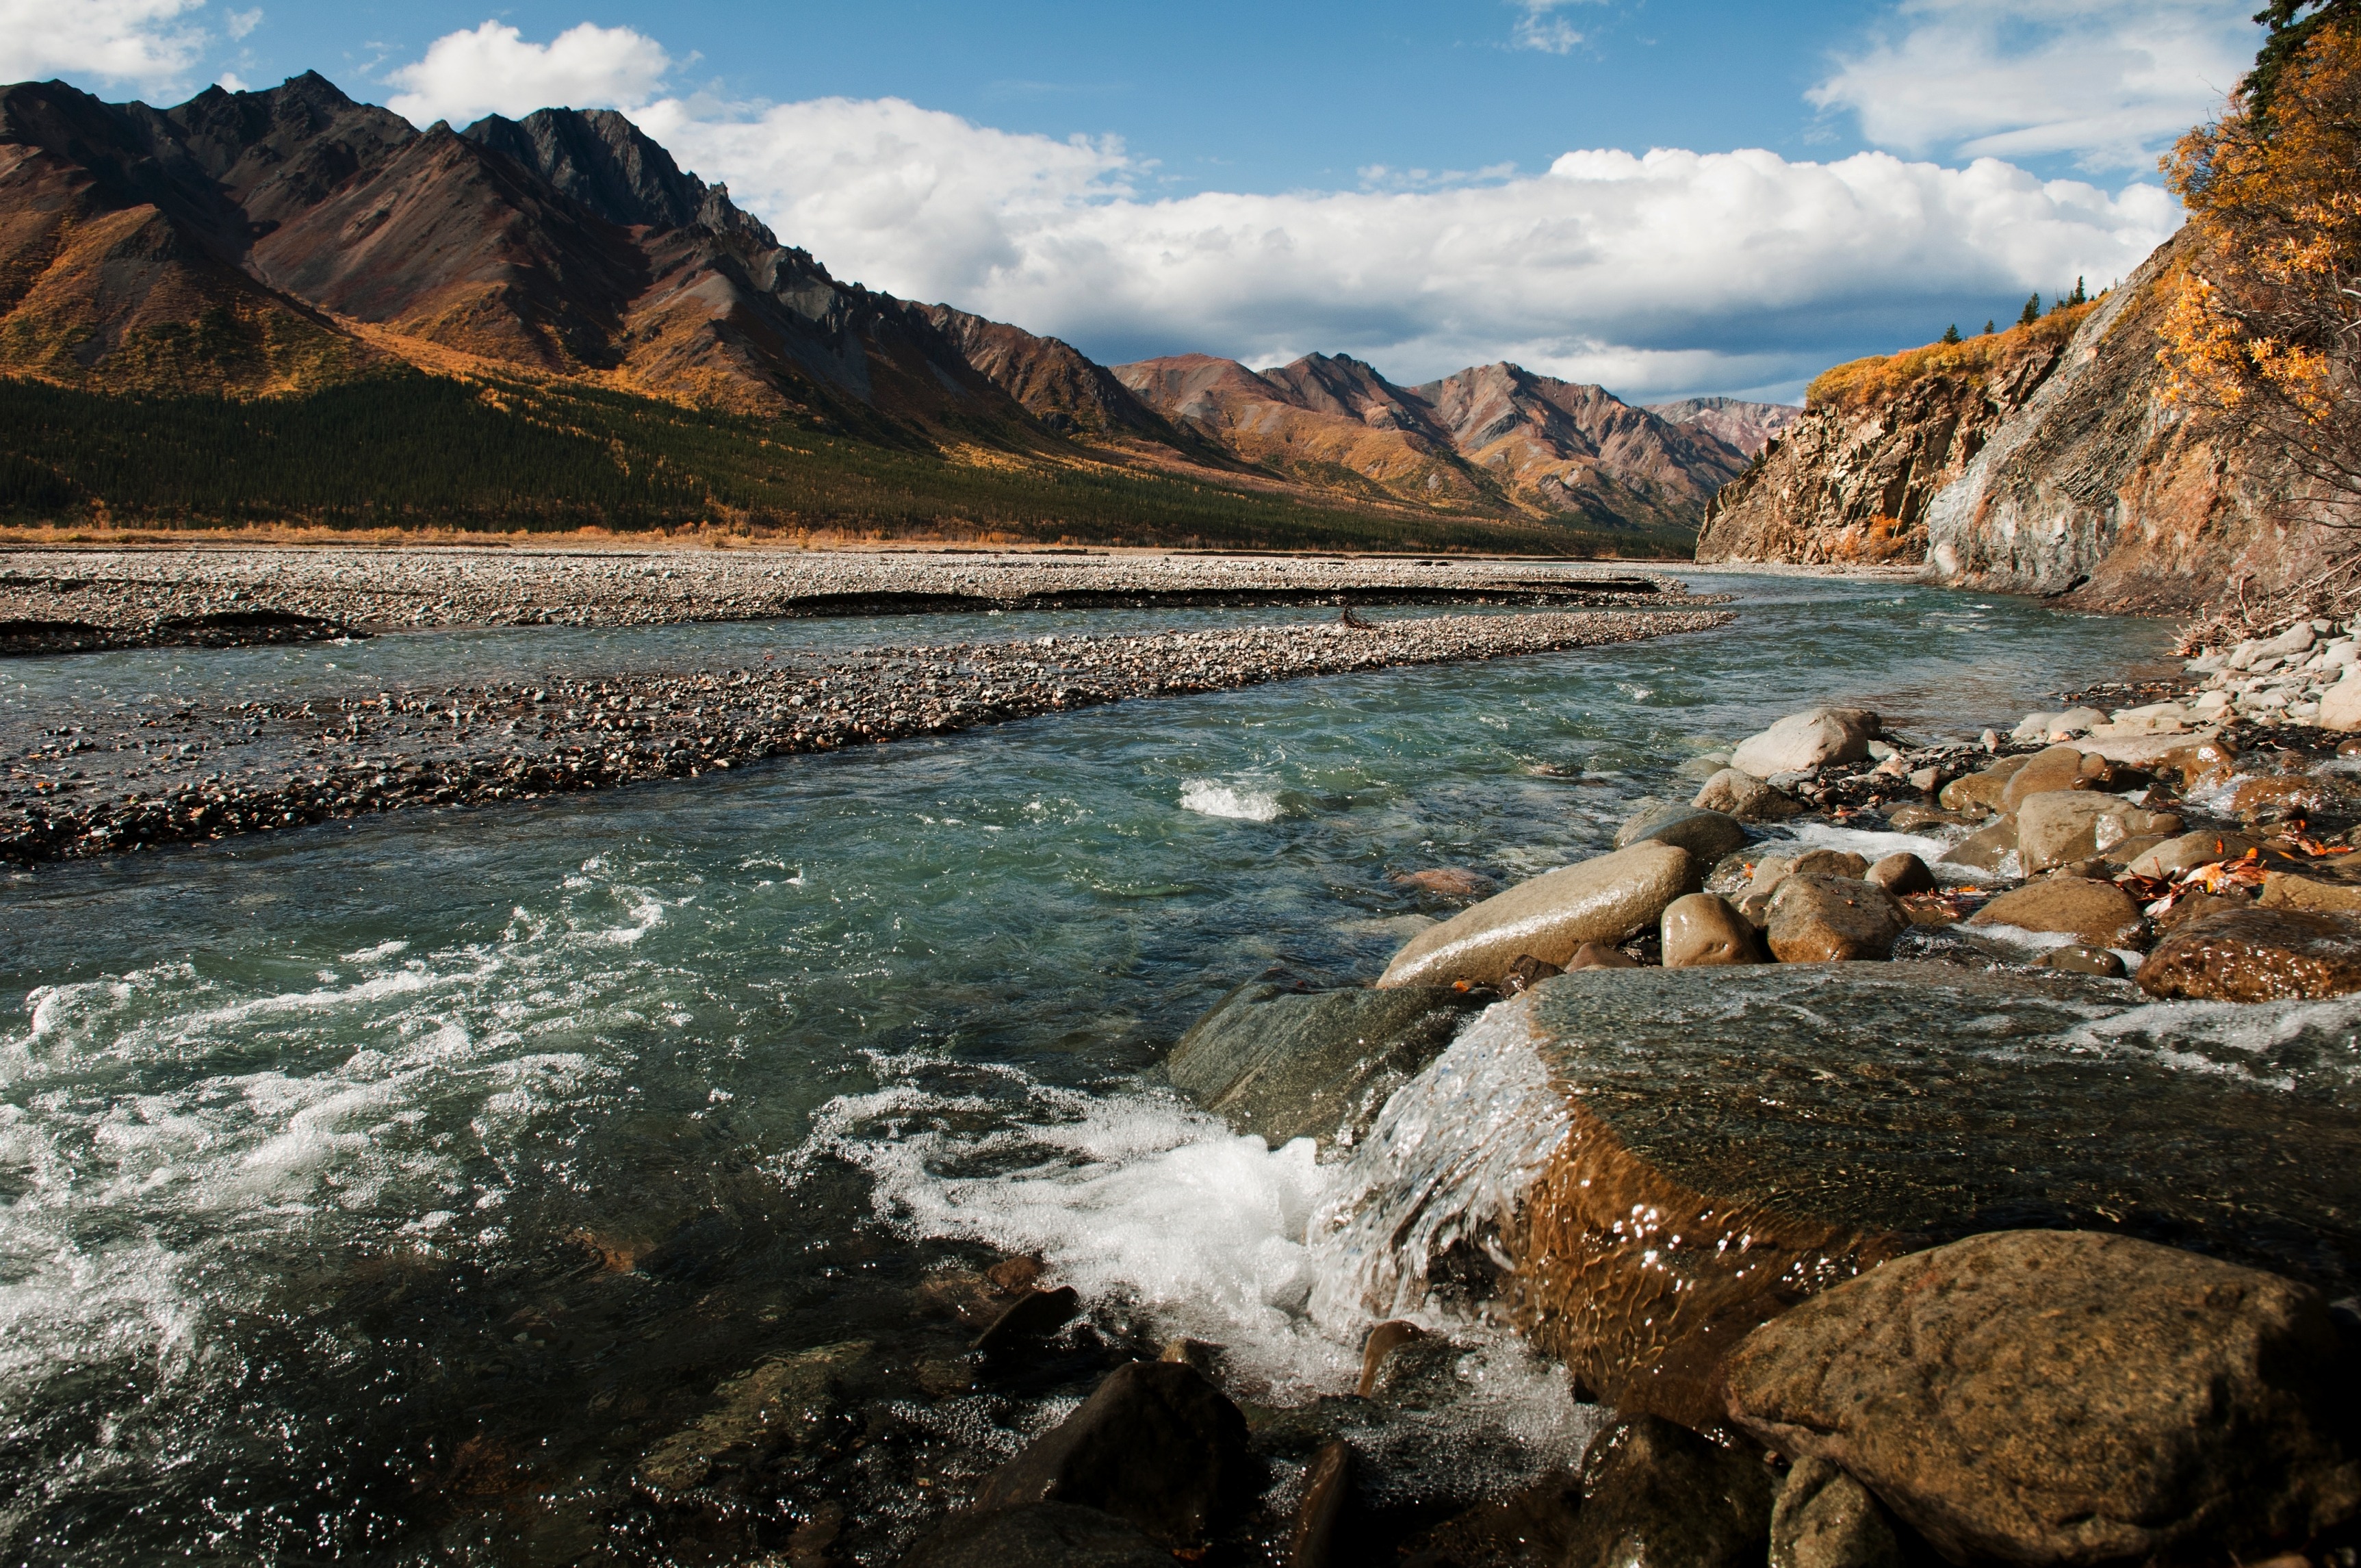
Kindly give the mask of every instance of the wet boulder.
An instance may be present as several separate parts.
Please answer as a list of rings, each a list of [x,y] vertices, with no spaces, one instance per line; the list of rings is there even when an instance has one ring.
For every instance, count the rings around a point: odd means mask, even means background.
[[[711,1406],[699,1419],[656,1443],[642,1459],[637,1472],[639,1482],[660,1494],[682,1492],[704,1484],[718,1468],[739,1468],[783,1451],[808,1448],[822,1438],[826,1424],[841,1408],[847,1376],[871,1354],[872,1342],[850,1341],[768,1359],[717,1386]]]
[[[2225,860],[2235,860],[2261,846],[2261,840],[2232,832],[2206,829],[2180,834],[2131,860],[2127,869],[2136,875],[2159,879],[2175,878],[2196,867]]]
[[[2003,875],[2015,875],[2020,861],[2017,839],[2018,823],[2013,816],[2001,816],[1957,843],[1940,858],[1939,863]]]
[[[1572,1568],[1753,1568],[1763,1563],[1770,1538],[1773,1495],[1773,1474],[1759,1453],[1720,1446],[1672,1421],[1644,1414],[1620,1419],[1595,1438],[1583,1461],[1580,1486],[1582,1500],[1564,1563]]]
[[[1769,904],[1765,942],[1781,963],[1812,963],[1887,959],[1895,939],[1911,925],[1907,913],[1891,894],[1871,883],[1830,875],[1795,874],[1781,881]]]
[[[1180,1362],[1138,1362],[1119,1367],[1066,1420],[993,1474],[975,1504],[979,1511],[1044,1503],[1060,1503],[1102,1510],[1172,1547],[1195,1546],[1226,1523],[1246,1502],[1253,1480],[1246,1422],[1238,1409],[1195,1369]]]
[[[1341,1138],[1348,1145],[1365,1132],[1386,1098],[1443,1049],[1471,1013],[1488,1000],[1444,986],[1410,986],[1382,991],[1351,989],[1303,993],[1285,981],[1265,980],[1236,987],[1189,1029],[1166,1059],[1166,1074],[1174,1086],[1242,1132],[1258,1134],[1274,1148],[1298,1136],[1314,1136],[1324,1148]]]
[[[1726,814],[1742,822],[1763,822],[1781,820],[1802,812],[1804,804],[1750,773],[1735,768],[1723,768],[1707,779],[1691,804],[1697,807]]]
[[[1656,924],[1667,905],[1699,887],[1702,868],[1697,858],[1675,846],[1652,840],[1532,878],[1422,932],[1400,950],[1378,982],[1378,987],[1497,983],[1517,959],[1528,955],[1565,969],[1584,943],[1616,944]]]
[[[2002,759],[1983,770],[1957,778],[1942,787],[1937,801],[1947,811],[1969,813],[1975,816],[1996,815],[2004,813],[2003,796],[2009,780],[2030,760],[2023,756]]]
[[[1918,855],[1904,851],[1884,857],[1867,869],[1863,879],[1882,887],[1897,898],[1936,890],[1938,883],[1932,871]]]
[[[2159,997],[2258,1003],[2289,998],[2314,999],[2361,992],[2361,915],[2250,905],[2229,907],[2174,923],[2143,962],[2136,977],[2142,989]]]
[[[1702,865],[1712,864],[1747,843],[1746,830],[1735,817],[1718,811],[1690,806],[1662,805],[1645,808],[1628,820],[1616,835],[1615,847],[1620,850],[1639,842],[1659,842],[1676,846],[1689,852]]]
[[[2103,949],[2133,946],[2141,937],[2146,920],[2138,905],[2113,883],[2060,875],[2027,883],[1996,898],[1969,917],[1968,926],[2004,926],[2037,933],[2071,935],[2082,943]]]
[[[2027,876],[2062,865],[2091,860],[2134,836],[2179,833],[2183,824],[2178,816],[2144,810],[2114,795],[2088,791],[2063,790],[2027,795],[2016,804],[2017,845],[2024,872]]]
[[[1097,1509],[1058,1503],[1041,1503],[1003,1509],[955,1514],[900,1559],[900,1568],[1171,1568],[1172,1552],[1123,1520]]]
[[[1753,926],[1727,901],[1709,893],[1686,895],[1668,905],[1659,923],[1663,967],[1672,968],[1761,963],[1762,959]]]
[[[2093,1226],[2180,1239],[2226,1259],[2309,1280],[2336,1298],[2361,1287],[2361,1094],[2343,1069],[2348,1049],[2334,1021],[2295,1013],[2279,1023],[2262,1082],[2247,1035],[2215,1014],[2159,1016],[2118,984],[2077,976],[1895,963],[1569,972],[1494,1009],[1394,1105],[1418,1114],[1422,1089],[1507,1106],[1466,1086],[1483,1080],[1520,1085],[1512,1113],[1521,1146],[1545,1151],[1520,1168],[1513,1222],[1477,1240],[1509,1266],[1505,1308],[1524,1334],[1605,1401],[1695,1424],[1719,1418],[1714,1370],[1731,1343],[1797,1301],[1898,1255],[1982,1231],[2036,1225]],[[1422,1172],[1448,1153],[1432,1132],[1419,1149]],[[1397,1233],[1375,1198],[1367,1201],[1374,1234]],[[1489,1115],[1466,1135],[1497,1138]]]
[[[2063,743],[2033,755],[2008,779],[2002,791],[2001,810],[2013,814],[2028,796],[2048,793],[2104,789],[2114,784],[2118,767],[2102,755]]]
[[[2257,905],[2266,908],[2289,908],[2319,912],[2361,914],[2361,884],[2276,871],[2266,872]]]
[[[2072,1564],[2260,1552],[2361,1517],[2361,1454],[2353,1450],[2353,1368],[2320,1292],[2276,1276],[2119,1235],[2018,1230],[1983,1235],[1894,1260],[1817,1295],[1750,1334],[1725,1366],[1730,1418],[1780,1452],[1827,1461],[1854,1476],[1951,1560]]]
[[[1795,1459],[1773,1502],[1767,1568],[1902,1568],[1901,1545],[1884,1509],[1861,1483],[1824,1460],[1807,1456]]]

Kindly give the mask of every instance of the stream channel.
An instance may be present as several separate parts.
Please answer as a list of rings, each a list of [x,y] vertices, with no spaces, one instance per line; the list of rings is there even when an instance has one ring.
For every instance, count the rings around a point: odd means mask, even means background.
[[[1601,850],[1641,797],[1690,794],[1701,755],[1816,700],[1873,706],[1906,735],[1974,734],[2084,683],[2166,669],[2167,627],[1885,583],[1694,574],[1697,587],[1737,594],[1740,621],[1718,632],[1482,664],[1416,668],[1115,707],[511,808],[423,811],[6,875],[0,898],[0,1559],[14,1564],[886,1561],[1116,1363],[1183,1332],[1225,1346],[1232,1392],[1267,1410],[1351,1390],[1363,1327],[1308,1312],[1328,1263],[1309,1229],[1341,1166],[1234,1136],[1157,1084],[1156,1064],[1193,1017],[1266,966],[1366,981],[1422,922],[1458,907],[1389,879],[1423,867],[1466,866],[1505,883]],[[1195,610],[409,635],[349,644],[19,660],[0,667],[0,724],[37,727],[69,710],[574,672],[744,663],[763,652],[1245,620]],[[1598,1418],[1511,1343],[1495,1342],[1466,1368],[1467,1398],[1371,1443],[1378,1491],[1464,1497],[1575,1459]],[[832,1382],[801,1430],[667,1501],[641,1483],[651,1455],[730,1418],[732,1378],[826,1365]],[[1021,1365],[981,1368],[966,1354],[977,1271],[1023,1253],[1082,1292],[1089,1316]]]

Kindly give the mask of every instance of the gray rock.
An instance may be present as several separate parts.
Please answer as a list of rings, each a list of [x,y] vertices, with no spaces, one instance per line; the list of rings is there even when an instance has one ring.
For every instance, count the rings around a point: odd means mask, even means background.
[[[1850,762],[1866,758],[1868,741],[1880,731],[1880,720],[1873,711],[1860,708],[1819,707],[1780,718],[1771,728],[1741,742],[1732,752],[1731,767],[1763,780],[1783,773],[1820,768],[1833,762]]]
[[[1420,933],[1400,950],[1378,983],[1381,988],[1467,982],[1495,984],[1519,957],[1528,955],[1565,969],[1584,943],[1616,944],[1653,925],[1672,900],[1697,889],[1701,871],[1696,859],[1678,847],[1650,841],[1553,872],[1506,891]]]
[[[1565,1568],[1752,1568],[1764,1562],[1771,1528],[1773,1479],[1761,1457],[1716,1446],[1693,1431],[1653,1415],[1620,1418],[1594,1441],[1583,1462],[1581,1480],[1583,1500]]]
[[[2123,1236],[2078,1232],[2014,1231],[1982,1235],[1895,1259],[1812,1298],[1749,1334],[1725,1366],[1730,1418],[1780,1452],[1824,1459],[1857,1477],[1948,1558],[2064,1565],[2164,1558],[2213,1560],[2299,1542],[2361,1515],[2361,1461],[2345,1445],[2353,1370],[2320,1292],[2275,1276]]]
[[[1166,1060],[1166,1074],[1174,1086],[1242,1132],[1258,1134],[1274,1148],[1298,1136],[1314,1136],[1323,1147],[1360,1138],[1391,1092],[1439,1054],[1474,1010],[1488,1000],[1443,986],[1411,986],[1383,991],[1355,989],[1303,993],[1282,982],[1257,981],[1235,989],[1189,1029]]]
[[[1722,812],[1743,821],[1773,821],[1792,817],[1804,809],[1802,804],[1763,780],[1738,769],[1726,767],[1708,777],[1691,804],[1698,807]]]
[[[1623,825],[1614,839],[1619,850],[1635,843],[1651,841],[1671,844],[1686,850],[1702,865],[1710,864],[1747,843],[1747,832],[1736,817],[1719,811],[1682,806],[1658,806],[1642,810]]]
[[[1900,1568],[1902,1558],[1897,1538],[1883,1508],[1863,1486],[1827,1461],[1808,1456],[1795,1460],[1773,1503],[1768,1568]]]

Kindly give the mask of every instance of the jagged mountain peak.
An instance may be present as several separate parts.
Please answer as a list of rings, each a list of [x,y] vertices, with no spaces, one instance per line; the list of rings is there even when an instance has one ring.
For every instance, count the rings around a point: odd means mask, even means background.
[[[487,116],[467,126],[463,136],[538,171],[552,185],[607,220],[626,227],[681,228],[696,225],[741,237],[762,248],[782,248],[768,225],[734,205],[724,185],[710,185],[680,168],[670,153],[620,112],[609,109],[543,108],[515,121],[500,115]]]

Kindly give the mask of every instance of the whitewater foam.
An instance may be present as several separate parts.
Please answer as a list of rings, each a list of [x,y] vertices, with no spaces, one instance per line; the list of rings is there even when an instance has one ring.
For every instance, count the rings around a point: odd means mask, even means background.
[[[1215,817],[1260,822],[1275,821],[1282,813],[1281,804],[1276,791],[1228,784],[1211,778],[1184,779],[1178,803],[1182,809]]]

